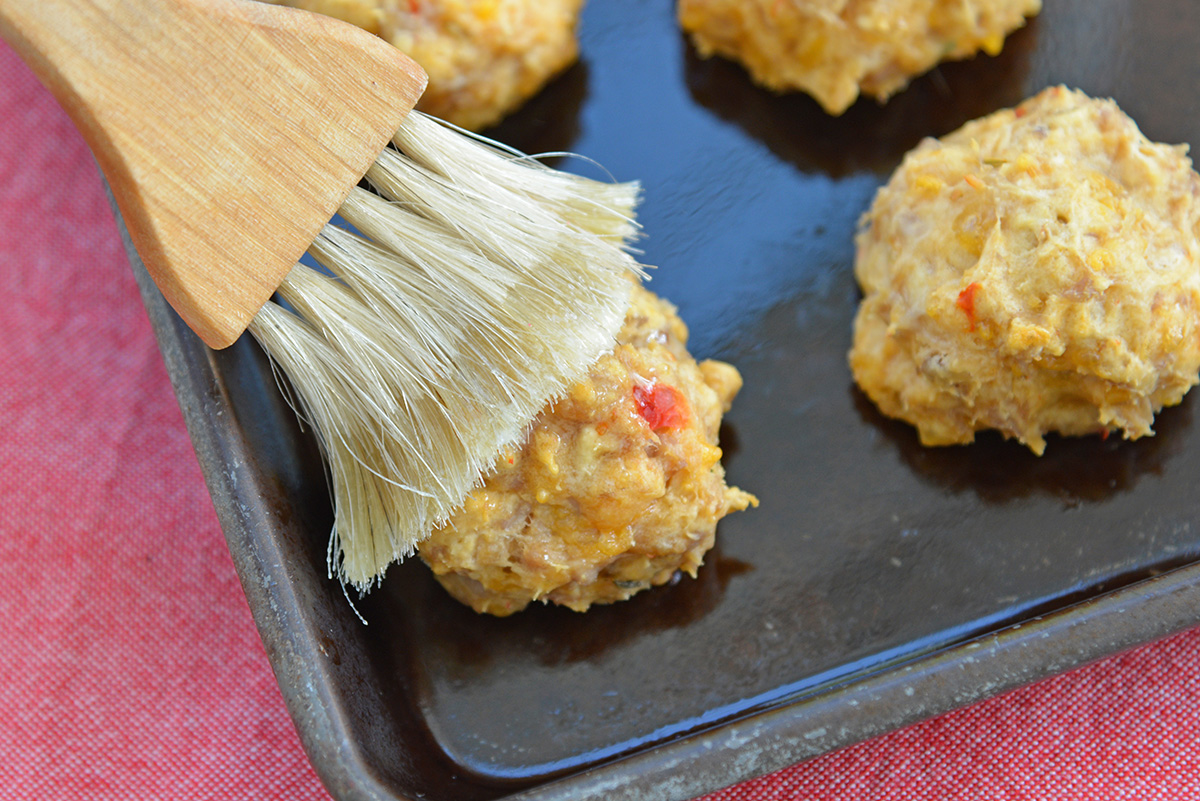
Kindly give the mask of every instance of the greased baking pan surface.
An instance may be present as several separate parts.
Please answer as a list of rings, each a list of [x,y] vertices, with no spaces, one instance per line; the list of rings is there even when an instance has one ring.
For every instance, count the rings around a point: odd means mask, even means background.
[[[1057,83],[1115,99],[1155,141],[1200,143],[1200,27],[1190,0],[1054,0],[995,57],[940,66],[883,106],[866,99],[834,119],[803,95],[776,96],[754,87],[739,66],[696,58],[663,0],[591,0],[582,18],[582,60],[492,135],[529,152],[574,151],[593,159],[618,179],[644,182],[642,261],[655,266],[650,288],[679,305],[694,355],[735,363],[746,379],[721,432],[729,481],[759,496],[761,507],[725,518],[701,575],[583,614],[540,606],[503,620],[477,615],[449,598],[417,560],[392,568],[382,588],[356,604],[365,626],[325,570],[326,542],[332,518],[317,448],[283,401],[264,355],[247,338],[228,351],[210,352],[175,318],[137,266],[144,295],[254,615],[304,744],[332,794],[341,799],[688,798],[1200,622],[1200,434],[1194,393],[1158,417],[1155,437],[1131,443],[1115,438],[1051,439],[1044,458],[990,434],[968,447],[925,449],[908,426],[882,418],[853,385],[846,361],[858,293],[852,273],[855,222],[909,147]],[[564,160],[556,166],[596,174],[587,161]]]

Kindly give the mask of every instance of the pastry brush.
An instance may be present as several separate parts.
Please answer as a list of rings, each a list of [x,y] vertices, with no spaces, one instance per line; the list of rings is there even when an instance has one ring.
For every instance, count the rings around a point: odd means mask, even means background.
[[[308,12],[244,0],[0,0],[0,31],[60,101],[92,149],[149,274],[184,321],[212,348],[225,348],[248,330],[288,379],[280,382],[299,415],[314,429],[325,459],[335,509],[328,556],[331,575],[364,591],[461,504],[504,447],[519,440],[536,414],[611,346],[629,303],[630,276],[642,271],[624,245],[635,233],[636,184],[596,181],[560,172],[411,110],[425,85],[424,72],[396,48],[354,26]],[[321,269],[297,262],[307,250]]]

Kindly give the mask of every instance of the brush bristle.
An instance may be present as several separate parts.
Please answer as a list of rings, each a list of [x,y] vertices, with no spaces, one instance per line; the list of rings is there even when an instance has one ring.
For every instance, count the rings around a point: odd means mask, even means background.
[[[412,553],[417,543],[459,507],[505,446],[519,442],[535,415],[612,346],[629,304],[630,278],[643,270],[624,248],[637,231],[633,218],[638,185],[598,182],[550,169],[535,161],[463,135],[413,111],[393,141],[399,151],[384,152],[366,177],[376,192],[355,189],[339,211],[357,233],[329,225],[309,251],[335,278],[297,264],[278,291],[289,309],[270,301],[248,329],[290,380],[299,413],[315,431],[326,459],[336,509],[329,553],[330,574],[364,592],[379,580],[389,564]]]

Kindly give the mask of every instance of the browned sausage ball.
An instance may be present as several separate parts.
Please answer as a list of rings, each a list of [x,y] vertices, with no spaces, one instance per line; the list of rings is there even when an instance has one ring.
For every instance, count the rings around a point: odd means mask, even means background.
[[[1200,181],[1183,148],[1151,143],[1114,103],[1055,86],[1018,106],[970,123],[940,140],[926,140],[907,156],[860,223],[856,271],[864,296],[857,316],[850,362],[856,381],[885,414],[913,423],[928,446],[971,442],[977,430],[996,429],[1041,454],[1049,431],[1070,435],[1118,432],[1131,439],[1150,434],[1155,412],[1178,402],[1196,381],[1200,363]]]
[[[463,510],[419,545],[419,553],[451,595],[478,611],[502,616],[518,611],[532,601],[553,602],[582,612],[592,604],[623,600],[650,586],[664,584],[680,570],[694,576],[713,543],[718,519],[757,502],[750,494],[726,485],[716,435],[721,418],[742,382],[734,367],[714,360],[698,364],[685,350],[687,331],[670,304],[638,287],[616,349],[600,359],[587,376],[539,416],[523,446],[501,457],[485,484],[469,496]]]
[[[992,55],[999,54],[1006,36],[1040,11],[1042,0],[678,0],[678,19],[702,56],[719,55],[742,63],[757,83],[776,91],[802,90],[816,99],[830,114],[842,114],[862,93],[883,101],[940,61],[966,59],[981,51]]]

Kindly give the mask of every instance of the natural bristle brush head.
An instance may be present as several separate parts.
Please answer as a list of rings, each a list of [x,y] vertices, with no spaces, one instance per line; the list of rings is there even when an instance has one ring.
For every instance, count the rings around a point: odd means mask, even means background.
[[[622,246],[633,233],[637,185],[596,182],[559,173],[411,111],[426,83],[424,72],[394,46],[351,25],[318,14],[242,0],[40,0],[0,3],[0,30],[59,98],[95,154],[149,274],[181,317],[210,346],[222,349],[248,329],[290,379],[296,409],[314,428],[326,457],[335,508],[329,571],[345,582],[365,590],[460,505],[504,446],[517,440],[542,407],[611,346],[629,301],[630,277],[641,271]],[[306,247],[335,277],[296,264]],[[358,234],[326,225],[338,208]],[[365,172],[375,192],[355,188]]]
[[[248,329],[289,378],[300,415],[313,427],[326,458],[335,507],[334,533],[330,548],[330,574],[363,591],[373,585],[391,563],[412,553],[417,543],[461,505],[506,445],[520,441],[536,414],[612,346],[628,307],[631,281],[642,269],[623,247],[638,230],[633,220],[638,185],[600,182],[552,170],[531,159],[470,138],[414,111],[366,176],[375,192],[355,189],[340,210],[355,232],[328,225],[309,251],[335,278],[299,264],[279,287],[283,305],[267,303]]]

